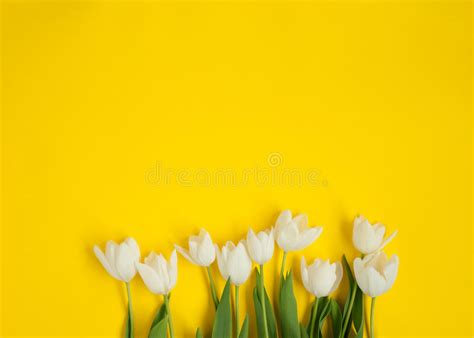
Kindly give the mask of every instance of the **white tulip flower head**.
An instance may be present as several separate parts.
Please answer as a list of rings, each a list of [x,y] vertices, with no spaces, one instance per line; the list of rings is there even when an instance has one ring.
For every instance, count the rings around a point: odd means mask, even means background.
[[[153,293],[159,295],[166,295],[173,289],[177,282],[178,273],[177,264],[177,257],[176,250],[173,250],[168,263],[162,254],[157,255],[156,253],[152,252],[146,257],[144,263],[138,263],[137,266],[138,271],[148,289]]]
[[[274,230],[272,229],[258,232],[256,235],[250,227],[247,236],[247,241],[246,241],[248,252],[250,256],[257,264],[262,265],[269,261],[272,257],[274,252]]]
[[[373,253],[382,249],[397,235],[397,231],[395,231],[389,236],[384,240],[384,236],[386,230],[384,225],[380,223],[377,223],[373,225],[362,215],[354,218],[353,231],[353,243],[356,248],[362,253],[367,255]]]
[[[388,291],[393,285],[397,276],[399,263],[399,259],[397,255],[392,255],[389,260],[384,252],[378,252],[362,259],[357,257],[354,261],[354,272],[357,283],[363,292],[370,297],[376,297]]]
[[[327,296],[337,289],[343,277],[343,270],[340,262],[336,262],[331,264],[329,260],[324,261],[320,259],[315,259],[311,265],[307,266],[304,256],[302,257],[301,264],[301,275],[304,286],[308,292],[318,298]]]
[[[279,216],[276,222],[275,229],[275,235],[277,243],[281,249],[285,252],[295,251],[303,249],[307,247],[315,241],[322,233],[322,227],[308,227],[308,215],[302,214],[292,217],[292,214],[290,210],[284,210]]]
[[[102,251],[96,244],[93,249],[96,256],[108,273],[116,279],[127,283],[131,281],[136,274],[136,265],[140,258],[140,250],[136,241],[132,238],[128,238],[120,244],[118,244],[113,241],[108,241],[106,245],[105,255]]]
[[[245,246],[245,241],[241,240],[236,246],[230,241],[228,241],[221,251],[217,245],[215,245],[219,270],[223,278],[226,280],[230,277],[231,283],[237,286],[239,286],[245,282],[249,278],[252,267],[252,263]]]
[[[206,267],[210,266],[214,262],[216,255],[215,248],[210,235],[205,229],[201,229],[198,236],[190,236],[188,243],[189,251],[175,244],[175,249],[189,261],[194,264],[199,266]]]

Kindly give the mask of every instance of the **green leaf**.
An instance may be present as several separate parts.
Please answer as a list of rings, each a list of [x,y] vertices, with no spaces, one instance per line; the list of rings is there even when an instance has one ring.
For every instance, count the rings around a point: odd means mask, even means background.
[[[166,338],[167,320],[167,315],[166,308],[165,304],[162,304],[158,310],[152,323],[149,333],[148,337],[151,338]]]
[[[257,330],[257,335],[259,338],[263,338],[265,336],[263,322],[263,317],[262,308],[258,295],[257,287],[255,287],[253,291],[253,297],[255,314],[256,318]]]
[[[342,328],[342,316],[340,308],[337,302],[333,299],[331,299],[331,307],[330,312],[332,320],[333,336],[335,338],[341,338]]]
[[[231,338],[232,332],[232,317],[230,297],[230,278],[227,281],[221,297],[220,302],[216,311],[213,327],[212,334],[212,338]]]
[[[264,287],[265,305],[266,312],[267,318],[267,325],[269,334],[269,338],[277,338],[277,326],[275,314],[274,309],[270,301],[270,299],[268,293],[267,293],[265,288]]]
[[[249,330],[249,323],[248,314],[247,314],[243,323],[242,327],[240,331],[239,338],[248,338]]]
[[[363,299],[364,295],[358,286],[356,289],[356,293],[353,308],[352,316],[354,325],[356,332],[356,338],[361,338],[363,337],[364,325],[364,303]],[[348,332],[350,331],[349,329]]]
[[[168,317],[166,314],[162,319],[151,328],[148,338],[166,338],[167,336],[167,331]]]
[[[201,331],[199,327],[196,332],[196,338],[203,338],[202,332]]]
[[[321,337],[323,333],[321,333],[324,322],[326,318],[330,312],[330,301],[328,297],[322,297],[318,299],[318,303],[317,312],[315,318],[315,323],[314,328],[313,337]],[[308,336],[311,336],[311,320],[316,307],[316,300],[311,307],[310,316],[310,320],[308,324],[307,331]]]
[[[343,313],[342,315],[344,319],[346,317],[348,313],[351,300],[352,297],[354,292],[355,292],[355,288],[353,284],[349,284],[349,288],[346,299],[344,304]]]
[[[300,336],[300,329],[298,320],[296,299],[294,295],[293,288],[293,283],[292,272],[290,271],[286,276],[282,278],[282,283],[279,298],[280,317],[282,332],[282,338],[294,338]]]
[[[300,330],[301,338],[309,338],[306,327],[304,326],[302,326],[304,325],[300,323]]]
[[[313,316],[314,311],[315,311],[316,302],[315,300],[312,304],[310,311],[308,322],[306,328],[307,333],[308,337],[310,335],[311,327]]]
[[[330,299],[327,297],[322,297],[320,300],[320,308],[322,304],[323,306],[322,311],[318,313],[318,325],[319,331],[317,337],[321,337],[322,335],[321,333],[324,322],[328,315],[329,315],[331,307],[330,306]]]
[[[151,326],[150,330],[162,320],[166,315],[166,308],[165,304],[162,304],[156,314]]]
[[[351,285],[355,283],[355,280],[353,275],[349,264],[347,260],[345,255],[342,256],[342,260],[344,271],[344,273],[348,276],[350,285]]]
[[[265,336],[263,315],[259,289],[263,283],[261,275],[258,269],[256,269],[256,286],[253,291],[253,296],[254,304],[257,326],[257,331],[258,337],[262,338]],[[269,335],[269,338],[277,338],[277,328],[274,310],[267,292],[263,286],[264,291],[265,303],[265,308],[267,320],[267,327]]]
[[[347,323],[346,327],[342,327],[342,330],[340,334],[341,338],[348,337],[351,330],[351,326],[350,323],[353,310],[353,306],[351,309],[351,303],[353,303],[357,289],[357,284],[352,273],[350,266],[344,254],[342,260],[345,275],[348,276],[349,282],[349,289],[344,306],[342,316],[342,324]]]

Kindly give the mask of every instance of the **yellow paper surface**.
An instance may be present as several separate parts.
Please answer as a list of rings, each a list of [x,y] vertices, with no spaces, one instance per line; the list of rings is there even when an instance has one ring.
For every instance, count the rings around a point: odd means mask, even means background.
[[[299,272],[300,255],[338,260],[344,252],[352,260],[357,254],[351,243],[352,220],[357,213],[387,225],[388,232],[400,230],[386,252],[400,255],[400,274],[392,290],[377,300],[376,334],[383,337],[433,336],[472,336],[472,132],[471,3],[454,1],[262,1],[254,2],[222,1],[3,1],[2,8],[2,124],[1,335],[5,337],[121,337],[127,296],[123,285],[109,277],[93,255],[92,245],[133,236],[139,242],[143,255],[153,250],[169,255],[175,243],[186,245],[187,236],[205,227],[219,244],[242,239],[250,225],[257,231],[273,225],[278,213],[285,208],[308,213],[311,225],[324,225],[323,235],[312,247],[288,257],[294,268],[300,318],[306,322],[310,297],[302,288]],[[209,333],[213,312],[204,271],[179,257],[179,279],[171,301],[177,337],[192,337],[198,325]],[[132,283],[136,321],[136,337],[145,337],[160,298],[149,294],[138,276]],[[255,328],[251,299],[254,277],[242,288],[242,310],[250,313],[252,334]],[[266,270],[270,291],[282,256],[280,250]],[[335,295],[340,302],[346,296],[346,280]],[[220,288],[224,284],[213,267]]]

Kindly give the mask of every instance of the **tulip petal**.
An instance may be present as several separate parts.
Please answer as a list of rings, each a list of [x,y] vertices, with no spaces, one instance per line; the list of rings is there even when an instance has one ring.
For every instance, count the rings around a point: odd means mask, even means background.
[[[216,252],[218,267],[222,277],[223,277],[224,280],[227,280],[229,276],[227,269],[226,257],[224,257],[223,252],[222,254],[217,244],[215,244],[215,248]],[[225,248],[224,246],[223,251]]]
[[[292,218],[292,214],[290,210],[288,209],[283,211],[282,211],[278,217],[276,223],[279,224],[279,223],[283,224],[287,224]]]
[[[168,264],[168,273],[169,277],[168,292],[176,285],[178,276],[177,257],[177,255],[176,250],[173,250],[172,254],[171,252],[170,260]]]
[[[353,239],[353,243],[356,248],[361,252],[365,254],[371,253],[377,250],[380,246],[382,242],[385,229],[383,225],[379,224],[375,227],[370,224],[369,221],[365,219],[357,219],[354,224]]]
[[[125,242],[119,245],[116,255],[116,265],[117,273],[121,280],[128,282],[134,277],[136,273],[136,269],[134,260],[129,247]]]
[[[365,269],[365,273],[367,277],[368,287],[368,295],[372,297],[376,297],[384,293],[385,292],[386,282],[385,278],[374,268],[374,267],[370,266]]]
[[[240,241],[233,251],[229,253],[229,258],[227,263],[230,274],[231,280],[234,285],[241,285],[247,280],[250,275],[252,267],[252,263],[248,254],[245,247],[244,241]]]
[[[392,255],[392,256],[389,261],[385,266],[384,270],[384,274],[386,279],[386,284],[384,292],[388,291],[393,285],[397,276],[398,273],[399,259],[397,255]]]
[[[309,228],[299,234],[297,241],[297,249],[300,250],[305,248],[314,242],[321,235],[323,228],[321,227],[312,227],[314,228]]]
[[[297,227],[297,224],[293,222],[289,222],[289,223],[280,229],[280,232],[277,238],[277,244],[286,252],[297,250],[300,249],[297,242],[299,234],[299,231]]]
[[[167,289],[167,287],[170,283],[170,277],[168,267],[168,263],[161,253],[157,255],[156,256],[156,265],[157,267],[156,271],[160,279],[162,280],[165,287],[165,292]]]
[[[368,294],[368,283],[367,276],[364,272],[364,264],[361,258],[356,258],[353,263],[354,271],[354,275],[356,280],[359,287],[363,292],[364,294]]]
[[[379,250],[381,250],[397,235],[398,231],[399,230],[395,230],[394,232],[385,239],[379,248]]]
[[[343,270],[342,266],[340,262],[336,262],[334,263],[336,266],[336,279],[330,292],[331,293],[333,293],[338,287],[343,277]]]
[[[165,290],[163,282],[159,277],[157,273],[149,266],[145,264],[138,263],[136,267],[142,279],[147,287],[152,293],[161,295],[165,294]]]
[[[190,262],[193,264],[198,265],[197,262],[195,262],[189,254],[187,250],[183,248],[178,245],[175,244],[174,246],[177,251],[185,258]]]
[[[292,214],[290,210],[285,210],[281,212],[276,221],[275,225],[275,229],[278,234],[280,232],[282,227],[289,223],[292,219]]]
[[[203,240],[198,247],[197,252],[197,258],[199,261],[199,265],[202,266],[206,267],[213,263],[215,259],[215,250],[211,240],[208,238],[204,238]]]
[[[308,221],[308,216],[305,214],[299,214],[293,218],[293,222],[294,222],[297,224],[298,228],[300,231],[304,231],[308,226],[309,222]]]
[[[251,258],[258,264],[263,264],[263,245],[264,241],[260,241],[258,237],[257,237],[252,229],[249,229],[247,236],[247,247]]]
[[[313,291],[311,289],[309,281],[308,271],[306,261],[304,256],[302,256],[301,261],[301,275],[302,281],[304,286],[308,292],[314,295]]]
[[[137,243],[134,239],[130,237],[125,240],[125,243],[129,246],[132,257],[135,262],[138,262],[140,258],[140,251],[139,247]]]
[[[110,275],[116,279],[120,280],[120,279],[116,273],[107,260],[106,256],[104,254],[98,246],[94,246],[93,250],[97,258],[105,269]]]
[[[197,251],[198,251],[199,239],[195,241],[190,240],[189,243],[189,254],[196,263],[197,264],[199,265],[198,259],[198,255]]]
[[[113,241],[108,241],[106,244],[105,257],[106,255],[107,260],[112,268],[116,271],[116,255],[118,248],[118,244]]]

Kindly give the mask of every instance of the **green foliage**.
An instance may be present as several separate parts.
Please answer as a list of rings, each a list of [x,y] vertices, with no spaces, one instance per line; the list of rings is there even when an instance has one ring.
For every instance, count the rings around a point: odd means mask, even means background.
[[[309,338],[307,331],[307,329],[304,325],[300,323],[300,330],[301,338]]]
[[[260,293],[259,291],[262,287],[264,291],[265,304],[265,308],[267,321],[267,326],[269,338],[277,338],[277,327],[275,315],[270,299],[263,284],[263,280],[261,275],[258,269],[256,269],[256,286],[253,291],[253,296],[257,327],[257,333],[259,338],[265,337],[264,321],[262,309],[262,302]]]
[[[294,295],[293,286],[293,278],[291,270],[287,275],[281,278],[281,285],[279,299],[279,312],[281,324],[282,334],[282,338],[291,338],[300,337],[300,326],[298,320],[296,299]]]
[[[230,294],[230,279],[228,279],[224,289],[218,306],[216,312],[213,327],[212,334],[212,338],[231,338],[232,334],[232,316]]]
[[[356,330],[356,338],[361,338],[363,337],[364,325],[364,305],[363,298],[364,296],[361,290],[357,286],[356,293],[354,303],[352,316],[355,330]]]
[[[202,332],[201,331],[199,327],[196,332],[196,338],[203,338]]]
[[[249,322],[248,313],[245,318],[238,338],[248,338],[249,332]]]
[[[342,331],[342,314],[338,303],[333,299],[331,299],[330,302],[330,313],[332,321],[333,337],[337,338],[341,337]]]
[[[307,329],[307,333],[309,337],[315,337],[317,338],[322,337],[322,329],[325,319],[329,315],[330,311],[330,306],[331,300],[327,297],[322,297],[317,300],[318,303],[316,307],[316,301],[313,303],[310,314],[310,319],[308,323]],[[315,311],[317,311],[314,317],[314,324],[311,323]],[[311,327],[315,328],[313,334],[311,334]]]
[[[345,275],[348,277],[349,283],[349,289],[347,297],[345,302],[343,311],[342,316],[342,328],[338,336],[334,336],[337,338],[347,338],[351,330],[351,325],[354,308],[354,304],[356,295],[358,288],[357,284],[353,275],[349,264],[344,254],[342,260]]]
[[[149,333],[148,338],[166,338],[167,332],[168,317],[167,315],[166,308],[165,304],[162,304],[156,314],[151,326]]]

